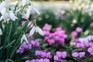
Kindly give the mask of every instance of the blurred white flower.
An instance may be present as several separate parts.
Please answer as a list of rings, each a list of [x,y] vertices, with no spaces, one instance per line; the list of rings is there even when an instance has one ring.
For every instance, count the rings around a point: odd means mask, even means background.
[[[31,13],[31,6],[29,6],[25,15],[25,18],[28,19]]]
[[[79,41],[82,42],[88,42],[90,41],[86,38],[79,38]]]
[[[32,9],[39,15],[40,15],[40,13],[32,3],[31,5]]]
[[[93,41],[93,35],[89,35],[89,36],[83,38],[79,38],[79,41],[82,42],[88,42]]]
[[[28,44],[28,41],[26,35],[24,34],[21,38],[21,43],[23,43],[23,41],[27,42]]]
[[[0,27],[0,35],[2,35],[2,31]]]
[[[22,0],[21,2],[22,6],[25,6],[27,4],[28,0]]]
[[[37,25],[36,28],[34,25],[33,27],[30,31],[30,36],[31,36],[36,32],[37,32],[41,35],[42,35],[43,37],[44,33],[41,28],[40,29]]]
[[[40,29],[37,25],[36,29],[36,33],[37,32],[41,35],[42,35],[43,37],[44,33],[41,28]]]
[[[6,1],[2,1],[4,2],[0,3],[0,13],[2,9],[2,8],[7,6],[7,2]]]
[[[76,24],[77,22],[76,18],[75,20],[74,18],[72,21],[73,24]]]
[[[10,15],[9,13],[11,20],[16,21],[14,20],[18,19],[12,11],[10,11]]]
[[[1,11],[1,14],[0,21],[4,19],[5,22],[9,21],[9,15],[6,8],[4,6]]]

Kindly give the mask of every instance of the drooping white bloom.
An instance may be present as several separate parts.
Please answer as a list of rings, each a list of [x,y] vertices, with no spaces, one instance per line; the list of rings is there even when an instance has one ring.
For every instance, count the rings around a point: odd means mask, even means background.
[[[34,25],[33,27],[30,31],[30,36],[31,36],[36,32],[37,32],[41,35],[42,35],[43,37],[44,33],[41,28],[40,29],[37,25],[36,28]]]
[[[28,43],[28,41],[26,35],[24,34],[21,38],[21,43],[24,41]]]
[[[0,27],[0,35],[2,35],[2,31]]]
[[[31,13],[31,6],[29,6],[25,15],[25,18],[28,19]]]
[[[22,0],[21,2],[22,6],[25,6],[26,5],[28,0]]]
[[[42,35],[43,37],[44,33],[41,28],[40,29],[37,25],[36,29],[36,33],[37,32],[41,35]]]
[[[10,19],[14,21],[17,19],[18,19],[12,11],[11,10],[9,16],[10,14]]]
[[[0,17],[0,21],[4,19],[4,21],[7,21],[9,17],[9,15],[5,7],[3,7],[1,11],[1,15],[3,16]]]
[[[30,31],[30,36],[32,36],[35,32],[35,26],[33,26],[33,27]]]
[[[3,1],[0,5],[0,13],[2,9],[2,8],[7,6],[7,5],[6,1]]]

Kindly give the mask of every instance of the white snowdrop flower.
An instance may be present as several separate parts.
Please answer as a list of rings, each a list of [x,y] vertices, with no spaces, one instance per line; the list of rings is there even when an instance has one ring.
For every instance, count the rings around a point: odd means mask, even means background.
[[[37,32],[41,35],[42,35],[43,37],[44,33],[41,28],[40,29],[37,25],[36,29],[36,33]]]
[[[0,21],[4,19],[4,21],[7,21],[9,17],[9,14],[7,12],[5,7],[3,7],[1,11],[1,15],[3,16],[0,17]]]
[[[26,35],[24,34],[21,38],[21,43],[23,43],[23,41],[27,42],[28,44],[28,41]]]
[[[2,23],[2,27],[4,30],[5,26],[4,22],[2,22]]]
[[[0,27],[0,35],[2,35],[2,31]]]
[[[37,25],[36,28],[34,25],[33,27],[30,31],[30,36],[31,36],[36,32],[37,32],[41,35],[42,35],[43,37],[44,33],[41,28],[40,29]]]
[[[0,13],[2,9],[2,8],[7,6],[7,5],[6,1],[3,1],[0,5]]]
[[[25,18],[28,19],[31,13],[31,6],[29,6],[25,15]]]
[[[28,0],[22,0],[21,2],[22,6],[25,6],[26,5]]]
[[[12,11],[10,11],[10,16],[11,20],[16,21],[14,20],[18,19]]]
[[[0,11],[2,15],[5,15],[7,12],[5,7],[3,7],[1,11]]]
[[[35,32],[35,26],[33,26],[33,27],[30,31],[30,36],[32,36]]]
[[[3,17],[2,15],[0,18],[0,22],[3,18]]]

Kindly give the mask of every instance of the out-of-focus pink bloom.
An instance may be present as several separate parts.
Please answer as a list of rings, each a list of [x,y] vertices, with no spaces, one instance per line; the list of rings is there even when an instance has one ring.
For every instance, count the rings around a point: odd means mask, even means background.
[[[54,54],[54,60],[56,60],[60,62],[62,62],[62,59],[65,59],[67,57],[67,53],[65,51],[63,52],[58,51],[57,51],[55,56]]]
[[[27,50],[33,49],[31,48],[33,47],[37,47],[41,44],[37,41],[32,40],[30,43],[23,42],[19,48],[16,52],[21,54],[25,52]]]
[[[91,21],[90,26],[93,27],[93,22],[92,23]]]
[[[35,55],[43,58],[50,58],[51,57],[51,53],[50,52],[38,51],[39,50],[35,51]]]
[[[59,11],[55,13],[55,16],[59,18],[60,18],[64,15]]]
[[[79,56],[80,55],[76,52],[73,52],[72,55],[72,57],[76,57],[75,58]]]
[[[85,56],[85,52],[79,52],[79,57],[81,58]]]
[[[56,54],[54,57],[54,60],[59,60],[58,56]]]
[[[45,24],[42,29],[44,31],[49,31],[51,29],[51,25],[47,24]]]
[[[26,34],[27,39],[28,38],[30,38],[32,37],[28,34]]]
[[[67,57],[67,53],[65,52],[66,51],[62,52],[62,58],[66,58]]]
[[[28,23],[28,27],[31,28],[33,27],[32,21],[29,21]],[[21,24],[21,26],[24,26],[26,22],[27,21],[22,21]]]
[[[51,45],[55,43],[55,41],[51,39],[50,39],[47,41],[49,45]]]
[[[93,56],[93,47],[89,47],[87,51]]]
[[[74,38],[75,35],[75,37],[79,34],[75,31],[71,32],[71,34]]]
[[[76,30],[76,32],[82,32],[83,29],[81,27],[77,27]]]
[[[23,27],[26,21],[22,21],[21,24]]]
[[[76,48],[85,48],[85,46],[84,42],[80,42],[82,43],[76,43]]]

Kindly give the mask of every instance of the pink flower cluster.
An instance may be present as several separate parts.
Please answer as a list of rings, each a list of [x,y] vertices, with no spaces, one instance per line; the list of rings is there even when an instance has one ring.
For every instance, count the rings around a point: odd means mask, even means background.
[[[92,43],[91,48],[90,46],[87,50],[90,54],[91,55],[93,56],[93,45]]]
[[[23,53],[27,50],[33,49],[31,48],[34,47],[38,47],[40,43],[37,41],[32,40],[31,42],[30,40],[30,43],[23,42],[23,43],[19,48],[17,51],[17,53],[23,54],[21,53]]]
[[[59,27],[55,30],[56,31],[51,33],[48,28],[49,28],[49,27],[45,25],[43,28],[44,33],[45,35],[44,36],[44,40],[48,42],[49,45],[51,45],[55,43],[56,40],[59,44],[64,44],[65,38],[66,40],[66,35],[64,30]]]
[[[51,57],[51,53],[50,52],[38,51],[38,49],[35,53],[36,56],[44,58],[50,58]]]
[[[89,54],[93,56],[93,43],[91,42],[78,42],[80,43],[76,43],[76,48],[86,48],[88,53],[91,53]]]
[[[92,47],[93,43],[91,42],[79,42],[77,43],[76,44],[76,48],[87,48]]]
[[[85,52],[73,52],[72,55],[72,57],[77,58],[81,58],[85,56]]]
[[[71,35],[76,37],[78,34],[79,33],[83,31],[84,30],[80,27],[77,27],[76,30],[71,32]]]
[[[32,60],[28,60],[24,62],[50,62],[50,60],[48,59],[34,59]]]
[[[67,54],[64,50],[64,52],[61,52],[57,51],[56,54],[55,56],[54,54],[54,60],[58,61],[62,61],[63,58],[64,60],[67,56]]]

